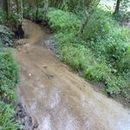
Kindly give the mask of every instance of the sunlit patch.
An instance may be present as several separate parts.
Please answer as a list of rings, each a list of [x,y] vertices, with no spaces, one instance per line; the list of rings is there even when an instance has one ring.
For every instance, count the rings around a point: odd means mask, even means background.
[[[51,122],[50,115],[49,114],[45,116],[42,120],[42,125],[41,123],[39,129],[42,130],[52,130],[51,126]]]
[[[60,94],[59,90],[58,90],[55,88],[51,90],[50,96],[49,105],[51,109],[55,107],[59,104],[60,100]]]

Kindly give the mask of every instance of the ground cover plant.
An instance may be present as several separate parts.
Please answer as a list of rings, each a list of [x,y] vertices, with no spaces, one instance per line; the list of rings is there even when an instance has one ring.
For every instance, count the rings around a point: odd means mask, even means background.
[[[57,9],[50,9],[47,16],[48,16],[49,22],[55,33],[54,39],[55,41],[55,46],[57,49],[57,53],[62,61],[68,64],[75,70],[79,72],[88,80],[103,82],[106,86],[105,89],[107,93],[111,96],[120,95],[129,101],[130,99],[129,94],[130,90],[129,81],[130,63],[130,59],[128,58],[130,54],[129,47],[130,49],[129,40],[129,29],[120,26],[116,20],[112,17],[111,12],[100,9],[102,8],[97,8],[88,21],[84,28],[83,33],[79,34],[78,30],[80,30],[80,26],[82,22],[81,14],[74,14],[74,13]]]
[[[16,122],[14,117],[15,113],[15,104],[14,106],[16,99],[16,95],[15,91],[16,85],[18,81],[18,67],[14,59],[13,58],[12,54],[11,49],[6,48],[3,46],[8,45],[5,43],[11,44],[12,38],[9,30],[5,27],[1,25],[0,28],[0,48],[0,130],[17,130],[19,128],[19,124]]]

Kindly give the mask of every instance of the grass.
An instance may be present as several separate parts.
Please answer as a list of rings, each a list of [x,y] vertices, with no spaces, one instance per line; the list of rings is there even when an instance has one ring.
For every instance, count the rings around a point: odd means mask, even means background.
[[[55,34],[54,36],[55,46],[57,50],[57,53],[62,61],[71,66],[73,70],[82,73],[85,79],[90,80],[96,82],[102,82],[106,85],[105,90],[110,95],[120,95],[128,101],[130,100],[129,91],[130,93],[129,81],[130,63],[130,59],[128,58],[130,54],[128,41],[129,39],[129,30],[120,26],[112,17],[110,12],[101,10],[103,9],[98,8],[93,14],[90,18],[84,30],[82,35],[77,35],[80,28],[81,21],[81,17],[75,14],[57,9],[50,10],[48,14],[49,23]]]
[[[59,32],[63,31],[67,31],[70,32],[70,31],[74,33],[76,31],[78,31],[79,26],[80,28],[80,23],[81,21],[77,18],[75,14],[67,12],[61,11],[63,10],[58,10],[58,11],[54,9],[51,9],[50,13],[49,11],[48,13],[48,17],[50,22],[51,28],[52,28],[56,31],[61,31]]]
[[[19,128],[19,124],[17,123],[16,122],[14,118],[15,110],[14,112],[14,107],[12,105],[8,104],[5,103],[0,101],[0,130],[17,130]]]
[[[14,91],[16,84],[18,80],[18,68],[13,58],[12,57],[11,51],[10,53],[9,50],[5,49],[7,50],[2,50],[4,51],[0,53],[0,64],[1,62],[0,67],[0,93],[5,96],[3,97],[10,100],[14,100],[15,99],[15,95]]]
[[[12,57],[11,52],[7,49],[2,48],[0,54],[0,86],[0,128],[3,130],[17,130],[19,127],[18,123],[16,122],[14,118],[15,110],[14,104],[16,99],[16,95],[15,91],[16,85],[18,81],[18,69],[17,65]]]
[[[15,104],[14,106],[16,99],[16,92],[15,94],[16,85],[18,81],[18,68],[17,64],[13,58],[11,50],[4,47],[3,46],[7,41],[8,43],[12,40],[9,38],[11,38],[9,34],[8,36],[8,33],[4,33],[4,38],[7,40],[1,40],[3,37],[3,35],[1,35],[0,40],[4,42],[3,44],[0,44],[0,130],[17,130],[19,128],[19,124],[16,122],[14,117],[15,111]],[[2,30],[0,31],[1,33],[2,31]],[[7,30],[5,31],[7,32]]]

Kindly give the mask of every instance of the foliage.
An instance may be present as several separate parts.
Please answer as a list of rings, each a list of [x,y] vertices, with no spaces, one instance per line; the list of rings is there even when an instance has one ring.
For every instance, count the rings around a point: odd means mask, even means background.
[[[129,100],[130,99],[128,95],[129,90],[127,76],[130,71],[130,63],[129,54],[130,54],[128,46],[129,31],[125,28],[120,27],[116,21],[111,17],[111,13],[110,12],[106,12],[100,9],[97,9],[92,15],[89,20],[84,30],[83,35],[80,36],[76,33],[79,28],[78,25],[80,22],[78,23],[74,22],[78,17],[79,21],[81,21],[79,16],[74,14],[72,18],[72,13],[58,10],[49,11],[48,16],[50,23],[51,27],[54,29],[56,34],[54,38],[58,54],[62,61],[63,61],[68,64],[75,70],[81,73],[87,79],[95,81],[99,81],[103,82],[106,86],[106,92],[107,92],[111,95],[116,95],[121,94],[121,95]]]
[[[25,6],[24,9],[24,15],[23,13],[24,17],[25,18],[26,18],[34,20],[36,16],[35,17],[36,13],[35,10],[30,8],[31,7]]]
[[[84,38],[87,40],[92,39],[92,40],[96,40],[98,38],[96,37],[104,38],[106,34],[107,35],[108,34],[110,30],[110,26],[112,22],[110,21],[112,21],[108,15],[111,15],[107,12],[103,11],[100,9],[96,9],[96,10],[92,15],[88,21],[87,25],[86,25],[84,30],[83,37]]]
[[[48,12],[48,16],[51,27],[56,31],[70,31],[75,32],[79,30],[80,25],[80,21],[78,17],[76,15],[69,12],[65,12],[61,10],[56,10],[52,9],[52,10]]]
[[[0,41],[6,46],[12,46],[13,44],[13,39],[12,41],[13,35],[13,34],[10,30],[10,29],[5,26],[1,25],[0,26]]]
[[[114,20],[113,20],[111,16],[108,12],[104,12],[104,11],[99,10],[95,12],[89,21],[84,32],[84,35],[81,37],[85,38],[88,47],[94,52],[95,56],[99,59],[105,59],[105,63],[109,68],[108,70],[107,67],[103,67],[102,64],[100,66],[98,70],[94,64],[94,68],[93,66],[92,69],[95,69],[94,78],[100,80],[105,81],[107,89],[105,90],[108,92],[112,94],[121,94],[124,90],[126,94],[127,92],[125,88],[128,88],[127,82],[123,77],[123,76],[126,77],[128,72],[130,72],[130,59],[128,58],[130,54],[128,50],[129,42],[129,30],[118,25],[118,23]],[[107,75],[105,79],[102,79],[100,75],[101,74],[104,78],[105,72]],[[98,78],[96,78],[96,76],[101,78]],[[109,73],[107,72],[109,69]],[[95,73],[98,71],[99,73]],[[91,71],[91,69],[90,68],[90,73]],[[124,89],[123,87],[121,86],[124,86]],[[102,69],[105,68],[104,70]]]
[[[106,80],[110,75],[111,73],[111,69],[105,64],[107,63],[102,63],[98,62],[96,63],[91,65],[87,68],[86,69],[84,73],[85,73],[85,77],[90,80],[97,81],[102,81],[102,82]]]
[[[1,101],[0,102],[0,129],[3,130],[17,130],[19,127],[18,123],[16,123],[13,116],[15,113],[14,109],[12,105],[8,105]]]
[[[11,53],[6,51],[2,51],[1,53],[0,51],[0,64],[1,62],[0,67],[0,92],[3,96],[5,98],[9,100],[15,99],[14,98],[15,96],[14,91],[16,84],[18,80],[17,66],[12,57]]]
[[[118,76],[116,76],[112,75],[112,76],[107,78],[106,81],[106,86],[107,88],[106,89],[109,94],[110,92],[110,95],[117,94],[121,94],[123,90],[123,87],[126,87],[126,81],[122,78],[124,77]]]
[[[45,7],[45,2],[47,1],[40,0],[34,1],[30,2],[32,1],[29,2],[28,0],[24,0],[24,8],[23,12],[24,18],[30,19],[34,21],[44,21],[46,18],[46,10],[47,12],[46,8],[49,9],[46,7],[45,9],[44,5]]]
[[[60,55],[61,60],[70,65],[74,70],[79,71],[83,71],[83,69],[90,65],[91,65],[92,62],[94,62],[94,58],[92,53],[89,49],[85,48],[84,43],[85,42],[80,39],[76,39],[75,35],[70,33],[71,34],[60,33],[55,35],[55,40],[57,41],[56,45],[58,50],[58,54]]]
[[[12,56],[11,52],[7,49],[3,48],[2,43],[0,46],[0,129],[5,130],[17,130],[19,127],[18,123],[14,120],[14,108],[12,104],[13,104],[16,98],[15,90],[16,84],[18,80],[18,68]],[[6,39],[6,34],[5,37]]]
[[[87,41],[87,46],[92,49],[97,57],[104,57],[109,65],[114,71],[122,73],[122,72],[126,72],[126,70],[128,70],[130,61],[126,58],[128,54],[127,52],[128,48],[128,42],[129,30],[125,28],[119,26],[112,18],[109,14],[100,10],[99,10],[95,12],[89,21],[85,29],[84,33],[82,37]]]
[[[34,21],[40,20],[44,20],[45,19],[44,10],[43,8],[39,8],[38,10],[38,14],[36,14],[36,8],[25,7],[24,10],[24,17],[30,19]]]
[[[0,24],[4,24],[6,20],[5,18],[5,14],[3,10],[0,9]]]
[[[116,19],[117,20],[121,22],[125,21],[123,20],[128,20],[130,17],[129,16],[129,12],[128,12],[130,5],[130,1],[128,0],[116,0],[116,3],[114,15]]]
[[[100,1],[101,0],[84,0],[86,1],[81,0],[75,1],[77,0],[49,0],[49,5],[53,7],[69,11],[74,12],[78,10],[83,10],[85,8],[88,10],[89,9]]]

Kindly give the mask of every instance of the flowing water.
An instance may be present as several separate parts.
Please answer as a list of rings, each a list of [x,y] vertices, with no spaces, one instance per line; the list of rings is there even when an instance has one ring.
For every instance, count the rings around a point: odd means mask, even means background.
[[[45,45],[45,43],[49,36],[46,32],[37,25],[28,20],[24,20],[23,24],[23,28],[28,39],[23,40],[26,44],[17,49],[14,55],[18,62],[20,66],[20,81],[18,89],[18,95],[19,99],[25,108],[27,112],[32,116],[33,122],[37,122],[38,126],[35,130],[130,130],[130,115],[129,111],[123,108],[120,104],[93,90],[90,84],[85,81],[76,74],[70,71],[68,67],[60,62],[55,56]]]

